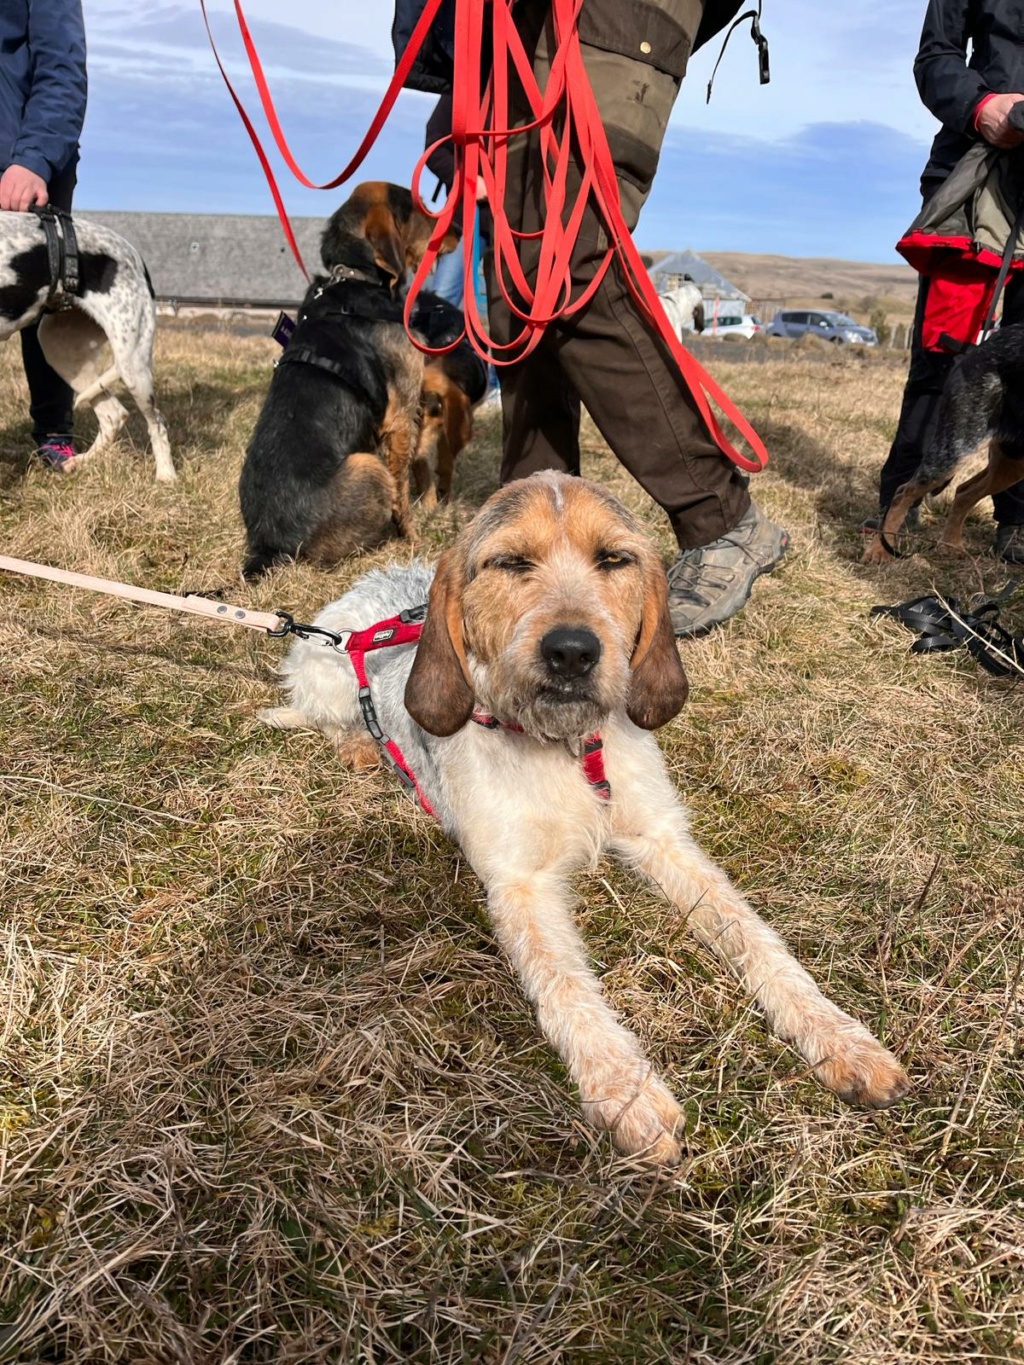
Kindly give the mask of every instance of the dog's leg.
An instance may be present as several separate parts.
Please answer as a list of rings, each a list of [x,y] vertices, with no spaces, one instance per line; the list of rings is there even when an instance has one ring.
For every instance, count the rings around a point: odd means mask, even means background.
[[[422,411],[415,452],[411,467],[412,477],[420,505],[426,510],[433,510],[437,504],[437,490],[435,482],[435,471],[437,464],[438,444],[443,435],[443,396],[426,387],[422,395]]]
[[[365,771],[380,765],[381,759],[380,748],[365,729],[332,725],[323,720],[318,723],[305,712],[295,707],[282,706],[262,709],[257,714],[257,718],[269,727],[285,730],[318,730],[326,736],[344,766],[354,771]]]
[[[155,478],[161,482],[174,482],[176,478],[166,426],[154,400],[152,369],[152,336],[146,353],[133,353],[118,355],[115,348],[115,358],[122,379],[135,401],[147,424],[156,467]]]
[[[984,497],[996,495],[1020,480],[1024,471],[1021,461],[1007,458],[998,440],[993,438],[989,446],[987,466],[957,489],[940,541],[945,548],[961,552],[967,549],[962,535],[966,518],[971,509]]]
[[[564,1062],[579,1090],[584,1113],[595,1126],[610,1131],[617,1149],[628,1154],[642,1154],[656,1163],[675,1164],[680,1156],[677,1131],[681,1131],[682,1110],[644,1056],[637,1039],[616,1020],[587,961],[584,945],[573,921],[562,877],[557,873],[542,871],[514,880],[492,880],[487,883],[488,909],[498,940],[512,962],[528,999],[535,1007],[541,1030]]]
[[[419,506],[426,511],[435,510],[438,501],[435,480],[435,464],[436,440],[439,433],[434,429],[430,429],[425,422],[420,430],[416,451],[411,466],[412,479]]]
[[[94,297],[87,298],[82,302],[97,322],[102,322],[111,347],[115,368],[146,421],[156,467],[156,480],[172,483],[176,478],[166,426],[154,400],[153,369],[153,349],[155,329],[155,309],[143,273],[125,268],[123,279],[99,307]]]
[[[40,346],[48,363],[69,385],[75,393],[74,407],[91,406],[100,428],[91,446],[75,457],[74,466],[103,453],[112,445],[127,418],[127,413],[120,401],[107,389],[116,377],[116,369],[110,368],[100,371],[99,364],[107,339],[101,327],[77,308],[43,315],[39,330]]]
[[[452,385],[448,391],[445,407],[445,420],[444,431],[438,443],[436,467],[438,495],[442,501],[447,501],[451,491],[455,460],[472,439],[473,425],[472,410],[466,395]]]
[[[881,565],[891,562],[892,555],[883,542],[883,538],[893,545],[913,504],[938,485],[940,481],[923,486],[912,480],[899,488],[883,517],[880,532],[873,536],[863,554],[861,563]]]
[[[404,538],[411,538],[410,511],[410,465],[417,438],[417,420],[402,394],[391,388],[388,407],[381,433],[381,442],[386,464],[392,483],[392,514],[397,533]]]
[[[445,502],[449,500],[453,479],[455,457],[447,433],[441,433],[437,445],[436,465],[437,481],[437,495],[441,502]]]
[[[615,839],[617,849],[681,909],[698,937],[717,954],[757,1000],[774,1032],[797,1048],[823,1084],[847,1102],[874,1108],[889,1107],[905,1094],[910,1084],[898,1061],[864,1027],[824,996],[807,972],[796,961],[777,934],[762,921],[731,884],[726,875],[701,852],[685,830],[685,817],[677,804],[668,819],[653,817],[649,799],[644,800],[644,833]]]

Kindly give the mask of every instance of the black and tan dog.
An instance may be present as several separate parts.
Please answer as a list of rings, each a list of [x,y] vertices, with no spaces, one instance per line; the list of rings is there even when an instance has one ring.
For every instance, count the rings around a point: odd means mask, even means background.
[[[380,542],[394,526],[400,536],[409,535],[409,472],[419,436],[423,357],[404,332],[400,286],[422,259],[433,223],[414,207],[410,191],[386,182],[362,183],[328,222],[321,243],[321,255],[328,277],[310,288],[300,312],[299,323],[277,367],[247,451],[238,489],[247,536],[246,577],[258,576],[279,561],[301,557],[329,565],[349,554]]]
[[[863,563],[882,564],[891,560],[896,539],[912,506],[925,495],[947,484],[959,462],[989,437],[988,465],[957,489],[939,544],[956,551],[964,551],[963,529],[967,513],[985,496],[993,496],[1024,478],[1024,322],[1003,327],[956,361],[943,389],[935,437],[914,476],[897,490],[878,531],[863,555]]]

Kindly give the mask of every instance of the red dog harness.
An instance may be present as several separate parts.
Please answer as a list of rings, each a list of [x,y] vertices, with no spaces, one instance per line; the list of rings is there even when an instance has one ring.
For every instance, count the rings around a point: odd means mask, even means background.
[[[362,718],[370,735],[380,746],[387,762],[403,786],[427,814],[435,813],[397,742],[386,733],[381,725],[372,696],[365,664],[366,653],[385,647],[417,643],[422,633],[427,607],[423,605],[400,612],[361,631],[333,632],[316,626],[297,626],[284,614],[287,630],[304,638],[314,635],[322,637],[338,651],[348,654],[359,686],[358,697]],[[610,800],[611,789],[605,773],[601,735],[596,732],[585,738],[581,762],[584,775],[601,800]],[[524,734],[521,726],[499,720],[477,707],[470,718],[477,724],[489,729],[502,729]]]

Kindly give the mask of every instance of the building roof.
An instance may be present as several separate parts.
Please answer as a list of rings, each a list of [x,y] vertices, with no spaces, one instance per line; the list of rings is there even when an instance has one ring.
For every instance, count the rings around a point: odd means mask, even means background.
[[[103,224],[133,243],[146,261],[158,300],[167,301],[285,307],[300,302],[307,283],[292,255],[276,215],[197,214],[87,211],[80,216]],[[319,240],[326,220],[304,216],[291,221],[301,253],[311,274],[320,268]]]
[[[691,249],[666,254],[650,268],[649,273],[657,288],[662,291],[672,287],[670,280],[688,275],[699,285],[705,297],[749,300],[749,296],[732,283]]]
[[[289,307],[301,301],[306,283],[285,240],[280,223],[275,215],[194,214],[99,211],[82,214],[118,232],[137,247],[148,267],[158,300],[171,302],[222,305]],[[700,287],[705,297],[748,300],[748,296],[690,249],[663,255],[650,269],[651,278],[662,293],[688,274]],[[299,216],[290,220],[302,255],[311,274],[320,268],[319,243],[326,219]]]

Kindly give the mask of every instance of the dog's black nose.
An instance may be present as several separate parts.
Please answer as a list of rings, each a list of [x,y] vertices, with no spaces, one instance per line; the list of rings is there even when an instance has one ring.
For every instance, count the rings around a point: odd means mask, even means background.
[[[550,672],[563,679],[573,679],[586,675],[600,659],[601,643],[593,632],[580,628],[557,628],[548,632],[540,641],[540,652]]]

